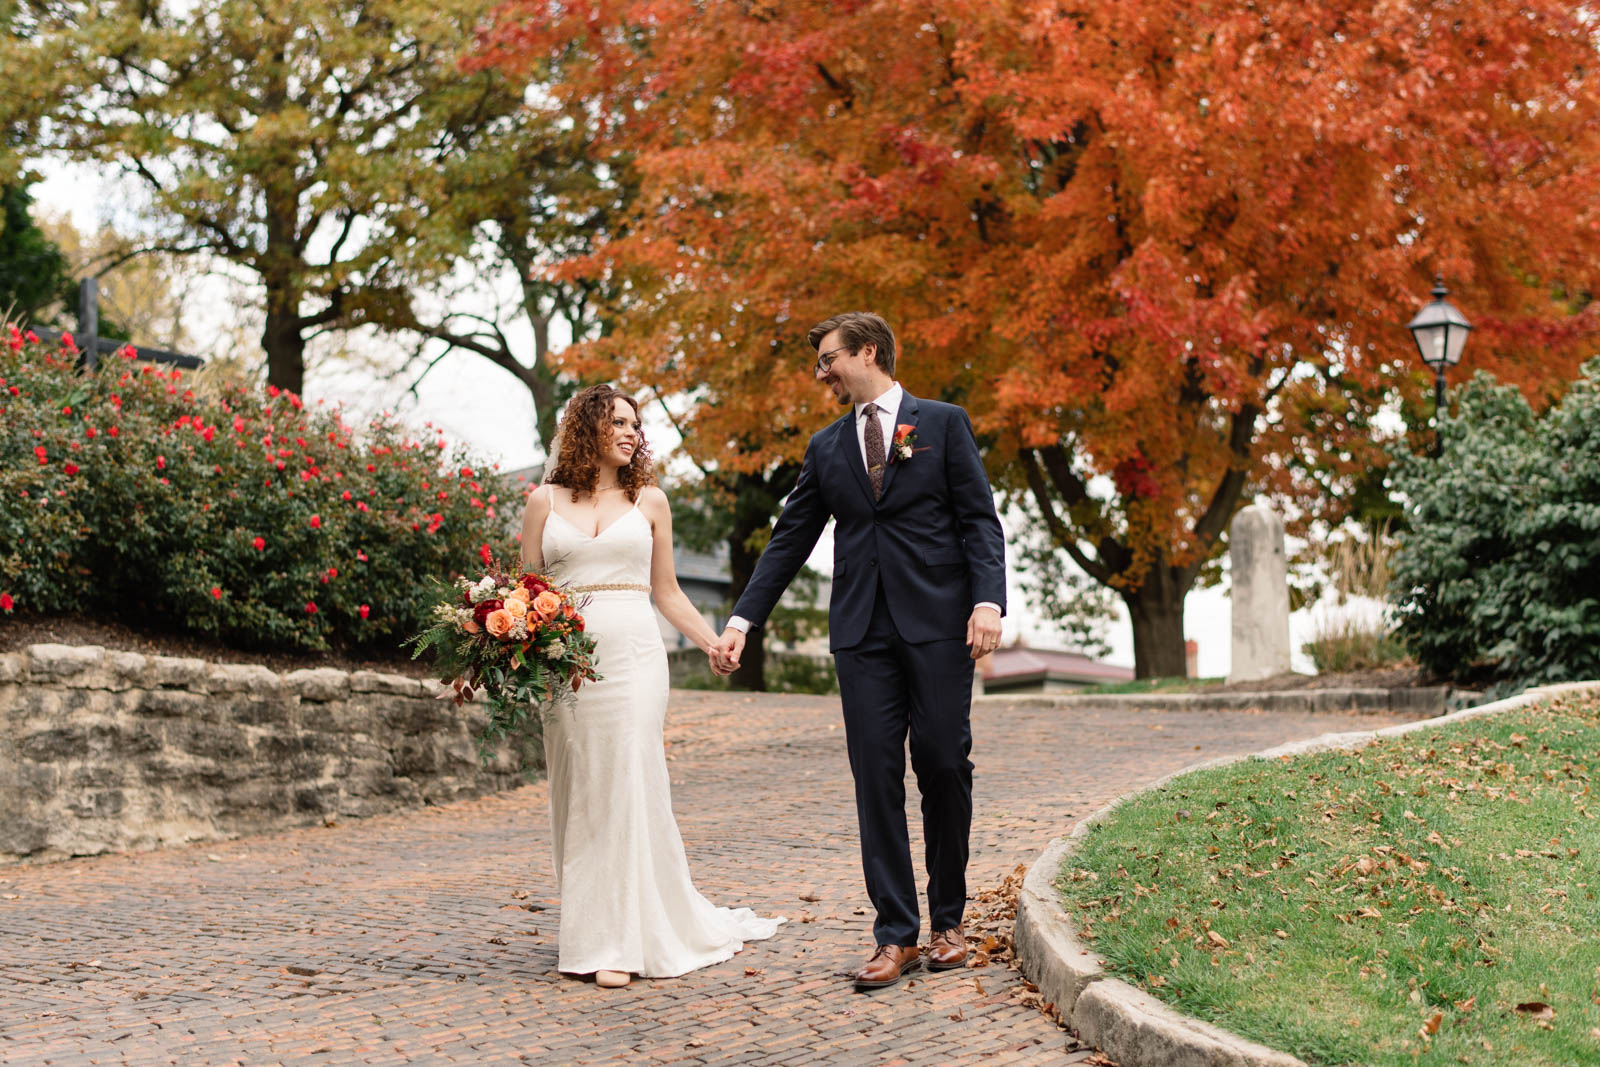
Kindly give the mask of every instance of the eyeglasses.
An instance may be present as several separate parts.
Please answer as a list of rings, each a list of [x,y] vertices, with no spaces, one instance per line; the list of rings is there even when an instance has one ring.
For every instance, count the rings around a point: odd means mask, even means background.
[[[846,354],[849,350],[848,346],[842,346],[825,353],[819,353],[815,366],[816,371],[825,375],[831,372],[831,366],[842,352]]]

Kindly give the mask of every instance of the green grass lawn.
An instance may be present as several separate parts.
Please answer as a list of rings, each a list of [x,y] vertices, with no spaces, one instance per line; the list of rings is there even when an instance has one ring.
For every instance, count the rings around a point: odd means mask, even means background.
[[[1600,758],[1600,698],[1586,696],[1379,741],[1358,751],[1243,763],[1187,775],[1124,806],[1091,833],[1058,879],[1069,911],[1113,972],[1183,1011],[1316,1064],[1600,1064],[1600,815],[1590,782]]]
[[[1141,694],[1145,693],[1198,691],[1221,685],[1226,679],[1221,677],[1203,678],[1172,677],[1160,677],[1095,685],[1076,691],[1074,695],[1127,694]]]

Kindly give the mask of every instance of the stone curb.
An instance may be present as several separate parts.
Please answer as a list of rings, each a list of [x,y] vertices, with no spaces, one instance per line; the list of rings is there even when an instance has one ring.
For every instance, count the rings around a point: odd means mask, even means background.
[[[1301,1060],[1184,1015],[1142,990],[1105,974],[1099,957],[1077,937],[1076,927],[1062,907],[1055,882],[1059,870],[1093,828],[1129,799],[1162,787],[1182,774],[1252,759],[1275,759],[1328,750],[1355,748],[1375,740],[1518,709],[1563,695],[1600,690],[1600,680],[1539,687],[1506,699],[1441,716],[1377,730],[1335,733],[1239,756],[1221,757],[1194,764],[1120,797],[1080,821],[1069,834],[1055,839],[1029,868],[1019,893],[1013,937],[1016,957],[1023,974],[1037,986],[1044,1000],[1055,1004],[1064,1024],[1125,1067],[1306,1067]]]
[[[1339,688],[1288,690],[1264,692],[1109,694],[985,694],[972,699],[975,709],[986,705],[1090,711],[1231,711],[1235,710],[1313,712],[1347,711],[1389,714],[1444,715],[1457,701],[1475,696],[1471,692],[1440,686],[1404,688]]]

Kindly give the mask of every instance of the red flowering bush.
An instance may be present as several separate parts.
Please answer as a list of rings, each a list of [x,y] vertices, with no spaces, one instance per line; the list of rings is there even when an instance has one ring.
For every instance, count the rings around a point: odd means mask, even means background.
[[[521,506],[521,490],[442,439],[420,442],[393,420],[379,420],[357,432],[334,411],[307,407],[292,393],[208,381],[206,376],[139,362],[129,353],[106,359],[95,373],[79,370],[68,338],[55,350],[4,326],[0,335],[0,581],[0,611],[110,614],[124,621],[211,635],[242,648],[389,648],[429,624],[433,595],[430,576],[449,581],[475,560],[486,542],[503,548],[510,519]]]

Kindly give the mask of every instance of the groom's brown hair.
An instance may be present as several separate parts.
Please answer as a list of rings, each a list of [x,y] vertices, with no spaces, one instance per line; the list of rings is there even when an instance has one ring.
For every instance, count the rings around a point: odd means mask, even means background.
[[[835,329],[839,331],[843,342],[854,355],[867,343],[876,345],[876,364],[892,377],[895,371],[896,351],[893,331],[885,319],[875,313],[858,311],[838,314],[815,325],[808,332],[807,339],[813,349],[820,352],[820,346],[824,338]]]

